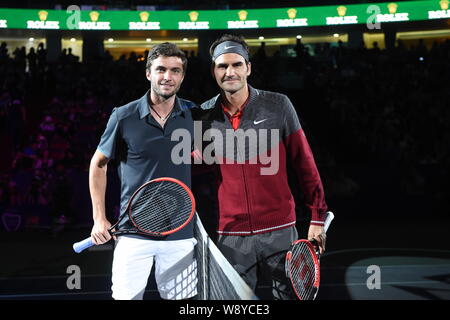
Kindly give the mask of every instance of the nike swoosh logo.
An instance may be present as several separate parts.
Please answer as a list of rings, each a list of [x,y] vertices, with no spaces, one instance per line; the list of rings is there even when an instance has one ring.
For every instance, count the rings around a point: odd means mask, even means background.
[[[268,119],[262,119],[264,120],[260,120],[258,121],[254,120],[254,124],[256,125],[261,123],[267,120]]]
[[[237,46],[225,46],[224,49],[227,50],[235,47]]]

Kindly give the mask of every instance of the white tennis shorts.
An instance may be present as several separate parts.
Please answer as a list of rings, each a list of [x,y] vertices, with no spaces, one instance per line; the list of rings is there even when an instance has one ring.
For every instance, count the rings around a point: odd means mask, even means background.
[[[160,296],[164,299],[175,300],[191,298],[197,294],[197,264],[194,255],[194,247],[197,242],[195,238],[182,240],[164,241],[159,241],[129,237],[125,235],[118,237],[114,253],[112,272],[112,297],[117,300],[142,300],[147,283],[154,262],[155,260],[155,276]]]

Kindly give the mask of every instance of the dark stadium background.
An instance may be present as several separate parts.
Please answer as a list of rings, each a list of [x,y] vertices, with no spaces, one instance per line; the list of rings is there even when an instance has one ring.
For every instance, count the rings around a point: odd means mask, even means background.
[[[336,216],[328,235],[327,253],[322,260],[324,274],[319,299],[450,299],[449,205],[450,95],[450,31],[435,37],[422,37],[422,33],[450,29],[450,19],[432,21],[383,24],[384,43],[363,42],[366,25],[331,27],[312,27],[301,30],[302,40],[291,46],[270,47],[262,44],[272,37],[293,37],[301,31],[265,29],[236,32],[250,38],[265,37],[259,44],[251,46],[252,74],[248,82],[256,88],[280,92],[289,96],[296,108],[314,154],[324,184],[327,203]],[[121,56],[119,47],[112,55],[105,52],[103,39],[127,39],[131,34],[118,31],[82,33],[0,30],[0,69],[0,216],[0,299],[109,299],[109,279],[112,250],[108,247],[77,255],[71,251],[71,244],[89,234],[92,221],[88,185],[88,165],[112,109],[140,97],[149,88],[144,73],[146,53],[131,53],[128,47]],[[206,45],[225,32],[214,30],[188,33],[172,31],[167,33],[167,40],[196,36],[202,44],[197,48],[186,50],[189,57],[188,71],[178,96],[200,103],[216,94],[218,90],[210,75]],[[116,9],[133,10],[140,5],[153,6],[157,10],[263,8],[318,5],[316,1],[246,1],[220,0],[213,5],[208,1],[195,0],[183,5],[178,1],[82,1],[97,10]],[[194,190],[198,198],[199,212],[212,231],[214,222],[207,175],[199,175],[194,178]],[[108,215],[114,220],[118,203],[118,181],[114,170],[109,170]],[[72,37],[83,38],[83,59],[63,51],[57,41]],[[367,289],[364,284],[369,275],[366,268],[370,264],[381,265],[382,291]],[[70,290],[66,288],[67,268],[71,265],[81,266],[83,280],[81,290]],[[0,1],[0,7],[51,9],[56,5],[41,1]],[[17,47],[7,40],[31,38],[47,38],[47,46],[34,45],[35,54]],[[349,41],[306,42],[308,38],[335,34],[349,34]],[[300,206],[298,227],[303,236],[309,219]],[[396,33],[415,30],[417,36],[406,41],[396,40]],[[321,5],[363,3],[367,1],[328,1],[321,1]],[[148,298],[157,297],[150,280]],[[66,8],[72,2],[59,0],[60,8]],[[150,37],[164,39],[161,34],[153,32]]]

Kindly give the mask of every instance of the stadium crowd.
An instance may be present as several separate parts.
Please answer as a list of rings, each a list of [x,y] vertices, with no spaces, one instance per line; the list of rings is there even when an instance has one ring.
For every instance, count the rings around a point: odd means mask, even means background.
[[[404,197],[425,197],[439,206],[449,199],[450,90],[446,89],[450,73],[450,41],[435,42],[429,50],[422,44],[406,47],[400,40],[395,48],[387,50],[348,47],[341,42],[337,44],[304,45],[299,41],[294,49],[295,54],[287,56],[280,51],[269,57],[263,45],[253,56],[250,84],[257,88],[285,93],[290,97],[296,107],[316,158],[330,203],[365,201],[368,196],[380,201],[390,194],[394,200]],[[0,47],[0,138],[2,149],[0,160],[0,212],[26,212],[24,225],[28,226],[80,220],[80,215],[73,212],[77,206],[74,194],[88,188],[87,180],[76,183],[74,177],[87,173],[90,158],[96,147],[112,108],[138,98],[149,88],[144,72],[146,59],[134,54],[115,60],[107,53],[98,61],[82,62],[68,51],[63,51],[57,62],[48,64],[44,45],[26,52],[25,48],[10,51],[5,42]],[[210,75],[209,66],[190,53],[187,73],[179,96],[200,103],[218,93]],[[90,212],[83,214],[89,221]]]

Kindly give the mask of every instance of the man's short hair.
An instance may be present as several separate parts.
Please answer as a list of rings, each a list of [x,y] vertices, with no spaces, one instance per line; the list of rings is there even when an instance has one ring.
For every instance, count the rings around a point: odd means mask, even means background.
[[[183,69],[183,73],[186,73],[187,65],[187,59],[185,53],[176,46],[174,43],[164,42],[153,47],[149,53],[147,58],[146,69],[150,69],[153,61],[161,56],[166,57],[179,57],[182,61]]]
[[[213,57],[215,48],[220,44],[227,41],[232,41],[241,44],[243,48],[247,53],[249,56],[249,48],[243,36],[234,35],[230,34],[225,34],[221,36],[221,37],[214,41],[210,47],[210,56]],[[247,63],[250,61],[246,61]]]

